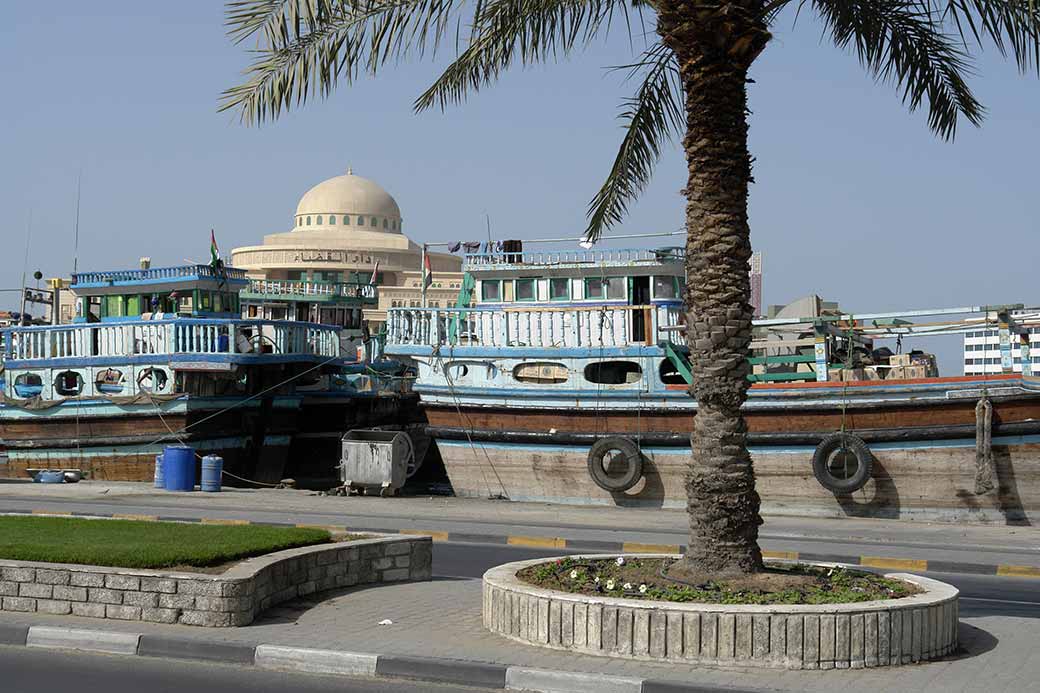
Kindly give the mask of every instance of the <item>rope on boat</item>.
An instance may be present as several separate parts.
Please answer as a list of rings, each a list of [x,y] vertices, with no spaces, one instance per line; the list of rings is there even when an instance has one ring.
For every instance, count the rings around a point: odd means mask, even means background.
[[[984,395],[978,402],[975,409],[976,419],[976,460],[975,483],[975,494],[980,495],[991,491],[995,488],[994,477],[995,469],[993,460],[991,435],[992,429],[992,404],[988,397]]]

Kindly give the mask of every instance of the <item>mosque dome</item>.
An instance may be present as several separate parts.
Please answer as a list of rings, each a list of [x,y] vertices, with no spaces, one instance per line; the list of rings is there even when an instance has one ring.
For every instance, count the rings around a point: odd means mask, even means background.
[[[294,223],[294,230],[349,230],[354,228],[391,233],[401,233],[401,212],[394,198],[378,184],[368,179],[354,175],[349,169],[346,174],[328,179],[311,188],[302,197],[297,207]]]

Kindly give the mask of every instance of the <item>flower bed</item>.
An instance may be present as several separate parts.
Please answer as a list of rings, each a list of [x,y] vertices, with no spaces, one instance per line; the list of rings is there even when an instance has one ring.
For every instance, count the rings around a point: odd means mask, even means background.
[[[676,561],[671,558],[627,558],[620,556],[610,559],[587,559],[568,557],[527,567],[517,573],[518,578],[538,587],[571,593],[663,601],[723,604],[814,604],[853,603],[906,597],[918,591],[912,584],[867,572],[838,567],[821,567],[797,564],[775,565],[759,576],[760,580],[711,581],[695,585],[683,583],[666,577],[667,568]]]

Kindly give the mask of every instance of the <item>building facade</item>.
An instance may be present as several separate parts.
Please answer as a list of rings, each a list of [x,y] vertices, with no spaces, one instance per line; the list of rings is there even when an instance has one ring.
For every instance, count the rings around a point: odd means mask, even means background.
[[[1000,374],[1005,371],[1002,359],[999,328],[994,327],[966,332],[964,336],[964,375]],[[1026,374],[1035,374],[1040,372],[1040,327],[1017,328],[1009,333],[1011,364],[1011,372],[1023,373],[1023,359],[1026,359]],[[1012,320],[1026,318],[1026,313],[1011,313]],[[1027,347],[1025,357],[1023,353],[1023,346]],[[1035,318],[1035,314],[1030,312],[1029,316]]]
[[[327,283],[331,284],[369,282],[374,272],[379,297],[377,306],[364,309],[364,317],[374,332],[386,321],[386,311],[389,307],[420,305],[422,248],[403,234],[403,216],[395,199],[379,185],[348,170],[346,174],[323,181],[306,192],[300,200],[289,231],[266,235],[260,245],[235,248],[231,254],[231,266],[245,269],[249,278]],[[433,283],[427,291],[427,305],[434,307],[455,305],[462,279],[461,258],[445,253],[429,253]]]

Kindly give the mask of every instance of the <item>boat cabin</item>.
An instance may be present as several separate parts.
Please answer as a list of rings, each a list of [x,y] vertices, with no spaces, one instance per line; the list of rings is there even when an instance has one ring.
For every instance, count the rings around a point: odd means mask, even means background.
[[[75,323],[160,319],[179,317],[210,318],[233,318],[239,315],[239,292],[248,286],[244,270],[222,266],[216,267],[201,264],[153,268],[145,264],[141,269],[129,270],[75,273],[70,288],[75,297]]]

